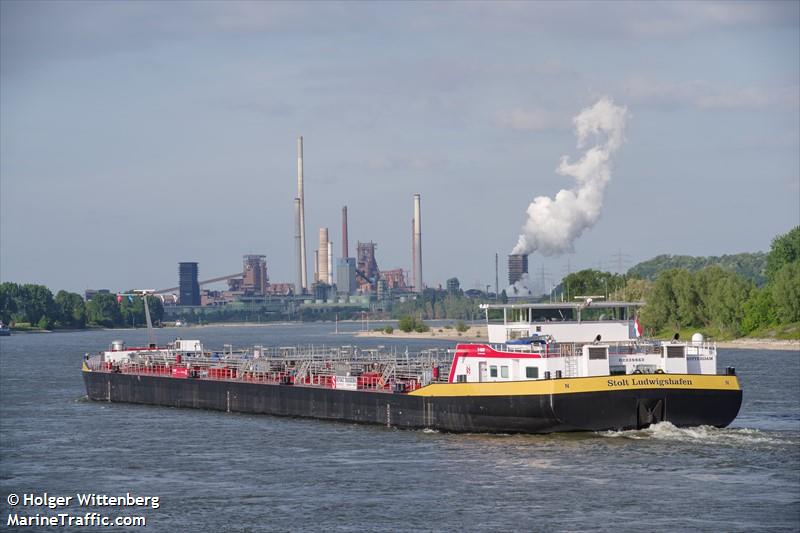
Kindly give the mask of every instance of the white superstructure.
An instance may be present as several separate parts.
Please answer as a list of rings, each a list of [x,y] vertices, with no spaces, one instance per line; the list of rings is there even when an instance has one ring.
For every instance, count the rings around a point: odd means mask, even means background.
[[[625,375],[630,374],[716,374],[716,345],[705,341],[701,335],[695,334],[689,343],[643,339],[635,314],[642,302],[584,302],[551,304],[485,304],[480,307],[486,310],[489,344],[459,344],[450,370],[449,382],[517,381],[536,379]]]

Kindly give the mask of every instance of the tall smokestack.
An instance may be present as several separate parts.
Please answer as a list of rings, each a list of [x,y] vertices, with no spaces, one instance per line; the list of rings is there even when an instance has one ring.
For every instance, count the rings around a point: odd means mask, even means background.
[[[499,255],[497,252],[495,255],[495,291],[496,297],[499,296]]]
[[[295,234],[295,244],[297,264],[297,279],[296,294],[303,294],[303,279],[302,258],[302,251],[301,228],[300,199],[295,197],[294,202]]]
[[[349,258],[348,241],[348,229],[347,210],[347,206],[343,206],[342,211],[342,258]]]
[[[412,259],[412,283],[416,292],[417,269],[416,271],[416,248],[415,225],[415,221],[412,216],[411,225],[411,237]]]
[[[422,246],[421,217],[420,194],[414,194],[414,231],[415,253],[415,291],[422,294],[423,288],[422,263]]]
[[[329,241],[327,249],[328,252],[327,257],[327,265],[328,277],[326,283],[333,286],[333,242]]]
[[[319,233],[319,245],[317,262],[318,260],[318,280],[323,283],[328,283],[329,279],[328,258],[328,228],[320,228]]]
[[[306,244],[304,208],[303,162],[303,137],[299,136],[297,143],[297,179],[299,206],[300,238],[300,265],[302,288],[302,292],[306,292],[308,288],[307,277]]]

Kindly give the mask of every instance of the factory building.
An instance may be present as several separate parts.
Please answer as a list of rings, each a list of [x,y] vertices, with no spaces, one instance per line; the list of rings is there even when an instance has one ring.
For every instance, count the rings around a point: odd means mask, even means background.
[[[262,255],[243,255],[243,277],[241,286],[241,290],[246,294],[251,295],[262,295],[266,294],[269,286],[266,261],[266,256]]]
[[[525,254],[510,254],[508,257],[508,275],[509,285],[512,285],[521,279],[523,275],[528,273],[528,256]]]
[[[380,273],[375,256],[376,243],[371,241],[367,243],[357,242],[357,269],[359,288],[362,293],[369,293],[374,292]]]
[[[180,305],[200,306],[201,302],[198,279],[198,262],[181,262],[179,265],[179,301]]]
[[[351,295],[355,293],[357,288],[356,273],[356,258],[344,257],[339,259],[337,266],[337,290],[339,294],[346,295]]]
[[[408,290],[405,273],[402,269],[394,269],[390,270],[381,271],[380,276],[385,283],[387,288],[395,291],[404,292]]]

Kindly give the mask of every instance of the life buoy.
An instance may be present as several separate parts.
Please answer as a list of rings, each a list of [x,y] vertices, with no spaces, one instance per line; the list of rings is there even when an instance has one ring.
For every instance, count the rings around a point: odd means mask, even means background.
[[[642,371],[638,369],[637,369],[632,372],[634,374],[642,374]]]
[[[658,369],[654,372],[657,374],[664,374],[664,370],[662,369]]]

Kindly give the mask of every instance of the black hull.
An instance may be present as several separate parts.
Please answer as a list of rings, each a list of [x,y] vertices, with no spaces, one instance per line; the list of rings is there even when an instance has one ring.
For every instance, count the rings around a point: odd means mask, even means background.
[[[410,429],[428,428],[456,432],[536,433],[638,429],[659,421],[668,421],[678,426],[710,425],[724,428],[738,415],[742,397],[741,390],[666,389],[635,389],[557,394],[466,396],[430,396],[342,390],[312,387],[179,378],[86,371],[82,373],[90,400],[205,409],[232,412],[311,418],[380,425]]]

